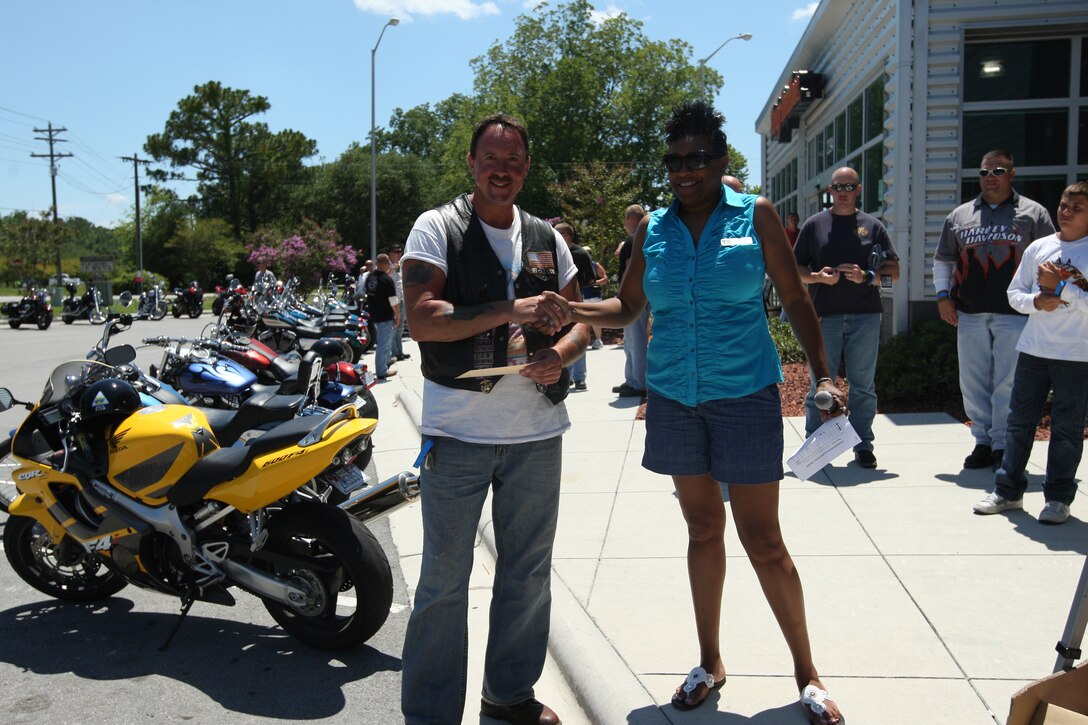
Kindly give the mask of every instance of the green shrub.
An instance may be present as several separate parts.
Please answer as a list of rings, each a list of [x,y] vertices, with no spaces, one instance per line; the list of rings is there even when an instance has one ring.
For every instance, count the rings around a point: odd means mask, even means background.
[[[915,324],[910,331],[892,338],[880,347],[875,380],[881,402],[918,403],[921,397],[928,401],[949,403],[958,402],[961,398],[958,382],[958,361],[955,329],[941,320],[931,320]]]
[[[772,317],[767,320],[771,336],[783,364],[792,363],[806,363],[807,359],[801,345],[795,336],[790,325],[776,317]]]

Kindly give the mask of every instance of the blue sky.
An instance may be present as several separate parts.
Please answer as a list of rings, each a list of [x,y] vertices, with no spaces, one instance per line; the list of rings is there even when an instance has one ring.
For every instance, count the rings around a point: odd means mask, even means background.
[[[468,62],[511,34],[516,16],[531,12],[536,2],[511,0],[7,0],[3,16],[0,89],[0,216],[17,209],[45,210],[51,203],[48,161],[29,156],[49,151],[34,128],[66,127],[56,150],[74,154],[59,162],[57,193],[60,216],[80,216],[107,227],[132,214],[134,199],[132,164],[118,158],[140,154],[147,136],[161,131],[169,114],[196,85],[212,80],[268,97],[272,109],[260,118],[274,131],[292,127],[318,142],[319,157],[333,161],[355,140],[367,144],[370,125],[370,51],[389,17],[399,17],[399,26],[387,28],[377,54],[377,125],[385,125],[392,110],[440,100],[456,92],[471,93],[473,76]],[[729,141],[748,158],[754,180],[760,172],[759,143],[753,125],[818,3],[805,0],[614,0],[593,3],[599,13],[623,12],[644,22],[644,34],[655,39],[682,38],[693,46],[693,62],[711,53],[727,38],[747,31],[753,39],[731,41],[707,63],[725,77],[725,87],[715,102],[726,116]]]

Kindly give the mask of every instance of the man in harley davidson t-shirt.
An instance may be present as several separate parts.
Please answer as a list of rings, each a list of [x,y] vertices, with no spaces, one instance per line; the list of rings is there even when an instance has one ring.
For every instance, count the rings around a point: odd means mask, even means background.
[[[365,284],[368,311],[375,327],[376,340],[375,353],[376,376],[381,380],[396,374],[396,370],[389,368],[394,330],[399,326],[400,314],[399,303],[394,282],[389,275],[391,264],[389,256],[383,253],[378,256],[375,270],[368,275]]]

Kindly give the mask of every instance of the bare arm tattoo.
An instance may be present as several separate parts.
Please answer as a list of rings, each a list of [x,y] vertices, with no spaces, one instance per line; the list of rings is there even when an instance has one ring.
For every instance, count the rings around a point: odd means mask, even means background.
[[[473,306],[457,306],[447,303],[448,307],[444,312],[444,316],[449,319],[462,321],[473,320],[480,316],[491,312],[493,308],[491,303]]]
[[[430,264],[422,263],[405,265],[403,282],[405,286],[427,285],[433,278],[436,268]]]

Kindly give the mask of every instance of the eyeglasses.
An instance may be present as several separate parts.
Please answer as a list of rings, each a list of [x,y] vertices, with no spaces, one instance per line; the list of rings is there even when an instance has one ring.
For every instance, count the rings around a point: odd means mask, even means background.
[[[720,158],[723,156],[701,151],[687,154],[683,156],[672,154],[667,154],[663,156],[662,161],[664,165],[669,172],[677,172],[685,167],[690,171],[695,171],[705,169],[710,161]]]
[[[834,183],[830,185],[830,189],[835,192],[852,192],[860,188],[860,183]]]
[[[984,177],[990,176],[999,177],[1004,175],[1009,172],[1009,169],[1002,167],[996,167],[992,169],[979,169],[979,177],[986,178]]]

